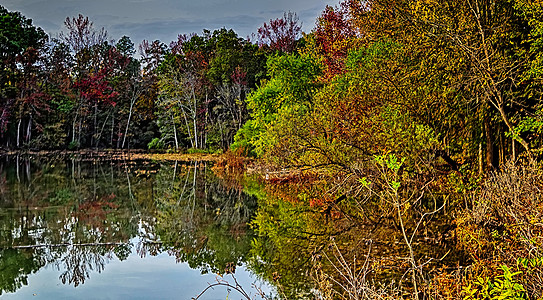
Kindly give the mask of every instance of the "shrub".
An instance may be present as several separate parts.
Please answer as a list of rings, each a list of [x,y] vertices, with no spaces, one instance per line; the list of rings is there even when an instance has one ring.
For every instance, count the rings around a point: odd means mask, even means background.
[[[533,165],[517,165],[511,162],[505,165],[501,170],[493,173],[482,182],[480,189],[471,195],[470,209],[457,219],[458,226],[457,230],[458,246],[465,250],[473,260],[472,273],[466,280],[464,289],[467,296],[477,286],[477,295],[483,295],[483,286],[490,294],[494,289],[501,288],[511,291],[508,295],[520,296],[524,291],[529,299],[542,297],[543,277],[543,269],[539,267],[531,267],[529,263],[523,264],[518,262],[528,262],[543,257],[543,198],[541,192],[543,188],[543,175],[541,169]],[[516,266],[517,270],[513,272],[506,266]],[[499,295],[498,291],[494,291],[492,295]],[[511,283],[509,287],[504,285]]]
[[[165,145],[164,144],[163,140],[159,138],[153,138],[147,145],[149,150],[154,149],[163,149]]]

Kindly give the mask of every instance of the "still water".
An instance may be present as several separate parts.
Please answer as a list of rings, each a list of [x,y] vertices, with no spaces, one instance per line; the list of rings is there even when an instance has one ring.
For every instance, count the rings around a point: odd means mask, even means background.
[[[257,278],[245,265],[254,236],[247,224],[253,216],[257,207],[257,200],[237,188],[229,186],[213,175],[208,164],[201,162],[184,163],[180,162],[120,161],[85,160],[80,158],[53,160],[38,158],[0,157],[0,298],[10,299],[191,299],[219,279],[235,285],[234,277],[244,290],[257,300],[259,290],[269,295],[274,292],[269,284]],[[220,286],[207,291],[200,299],[242,299],[236,291]]]

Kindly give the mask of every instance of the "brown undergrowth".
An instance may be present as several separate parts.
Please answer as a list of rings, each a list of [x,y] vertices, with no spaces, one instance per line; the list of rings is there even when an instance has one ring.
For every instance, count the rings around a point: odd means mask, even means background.
[[[216,160],[215,169],[216,170],[223,173],[234,174],[238,174],[245,173],[250,165],[253,161],[251,158],[247,157],[245,149],[240,147],[235,150],[229,150],[226,152]]]
[[[220,156],[215,162],[213,169],[214,173],[220,178],[223,179],[225,184],[230,187],[241,191],[243,188],[244,178],[254,161],[246,155],[246,151],[242,148],[239,148],[235,150],[229,150]]]
[[[542,299],[543,291],[543,174],[540,166],[509,162],[500,170],[494,172],[482,182],[477,190],[466,196],[468,206],[456,220],[457,247],[465,252],[470,257],[471,263],[465,267],[454,272],[444,273],[434,278],[434,299]]]

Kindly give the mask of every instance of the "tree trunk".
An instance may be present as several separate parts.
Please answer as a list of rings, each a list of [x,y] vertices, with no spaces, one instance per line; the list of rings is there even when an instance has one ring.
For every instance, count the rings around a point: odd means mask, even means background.
[[[31,134],[32,118],[32,114],[30,114],[29,123],[28,121],[27,129],[27,133],[25,139],[27,143],[31,140]]]
[[[98,133],[97,129],[98,125],[97,123],[98,107],[97,103],[95,103],[94,108],[93,133],[91,137],[91,148],[94,143],[94,142],[97,137]]]
[[[516,153],[515,140],[516,139],[512,138],[512,160],[515,161],[516,161]]]
[[[505,162],[505,149],[503,135],[504,134],[502,129],[501,127],[503,126],[500,126],[500,129],[498,133],[499,135],[499,157],[499,166],[502,166]]]
[[[121,126],[118,126],[117,137],[116,144],[116,148],[119,149],[120,147],[121,139],[119,138],[122,132],[121,133],[121,129],[122,131]]]
[[[203,141],[204,145],[207,145],[208,135],[208,127],[209,117],[208,108],[209,110],[208,95],[206,90],[206,99],[205,103],[206,107],[206,111],[204,129],[204,139]]]
[[[194,142],[192,136],[191,131],[186,114],[185,109],[182,107],[185,123],[189,137],[189,139],[191,143],[191,147],[194,148]]]
[[[174,137],[176,150],[180,149],[179,148],[178,142],[177,133],[175,122],[175,120],[173,114],[171,116],[172,120],[172,124],[174,133]]]
[[[126,139],[128,132],[131,120],[133,110],[134,102],[135,104],[135,99],[134,97],[131,101],[129,110],[129,114],[128,118],[127,123],[123,137],[123,141],[121,147],[123,150],[125,146]]]
[[[194,99],[194,115],[193,120],[194,134],[195,144],[195,148],[199,148],[198,140],[197,125],[197,116],[196,103],[196,99]]]
[[[82,125],[82,121],[80,118],[78,127],[78,132],[77,147],[79,148],[81,145],[81,139]]]
[[[482,142],[479,142],[478,153],[478,168],[479,170],[478,173],[480,177],[483,174],[484,170],[484,161],[483,157]]]
[[[135,104],[137,100],[141,95],[143,91],[143,87],[138,83],[132,86],[132,97],[130,103],[129,114],[125,131],[123,138],[123,141],[121,146],[124,150],[126,140],[131,122],[131,118],[133,113],[133,109]]]
[[[115,123],[115,116],[113,116],[112,119],[111,129],[110,142],[111,147],[113,148],[114,145],[113,144],[114,131]]]
[[[490,121],[488,116],[485,116],[484,119],[485,140],[486,148],[485,162],[487,170],[490,170],[494,169],[494,151],[492,135]]]
[[[20,146],[20,133],[21,123],[22,121],[20,117],[19,119],[17,129],[16,145],[18,149]]]
[[[95,147],[98,148],[100,140],[104,130],[105,130],[106,125],[108,120],[112,113],[110,110],[110,113],[107,115],[105,120],[100,131],[97,136],[96,139]]]
[[[76,139],[76,128],[77,120],[79,112],[79,109],[77,110],[72,123],[72,141],[70,142],[74,143]]]
[[[519,136],[515,136],[515,138],[523,147],[525,149],[529,159],[533,161],[533,157],[529,144],[523,138]],[[498,109],[503,120],[510,132],[514,132],[514,129],[507,116],[503,108],[503,106],[499,106]]]

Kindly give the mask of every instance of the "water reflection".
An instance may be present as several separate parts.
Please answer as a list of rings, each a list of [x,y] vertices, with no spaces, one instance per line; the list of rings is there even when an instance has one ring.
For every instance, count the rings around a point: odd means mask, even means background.
[[[77,287],[86,283],[91,277],[103,272],[112,261],[124,261],[134,252],[143,258],[152,257],[165,253],[174,256],[177,262],[185,262],[202,273],[223,273],[234,266],[241,266],[247,259],[253,235],[247,225],[256,208],[256,199],[236,189],[229,188],[213,175],[208,165],[202,162],[184,163],[154,163],[146,161],[85,161],[78,159],[55,160],[23,159],[19,157],[4,157],[0,163],[0,294],[15,292],[28,283],[29,274],[35,273],[47,266],[51,266],[60,274],[58,280],[66,285]]]
[[[189,168],[183,166],[179,172],[186,174],[181,176],[185,180],[168,182],[168,178],[174,178],[166,173],[157,175],[159,185],[158,190],[166,191],[156,197],[157,204],[160,208],[157,214],[158,222],[156,229],[163,243],[163,247],[176,256],[177,260],[181,262],[188,262],[191,267],[200,269],[204,272],[223,273],[230,263],[240,265],[249,251],[251,246],[252,234],[248,234],[246,225],[256,208],[256,199],[247,196],[239,190],[231,189],[219,184],[214,184],[205,168]]]

